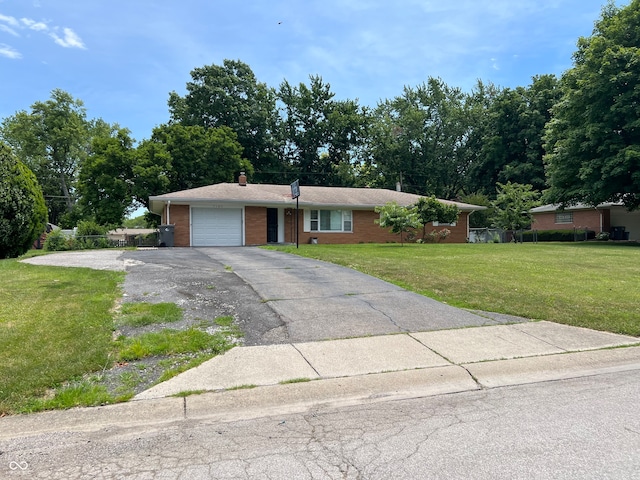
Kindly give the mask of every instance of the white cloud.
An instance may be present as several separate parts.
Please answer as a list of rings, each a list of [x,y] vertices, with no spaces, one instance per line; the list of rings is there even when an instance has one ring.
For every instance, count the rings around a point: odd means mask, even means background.
[[[0,56],[6,57],[12,59],[19,59],[23,57],[20,53],[10,46],[5,44],[0,44]]]
[[[31,19],[27,18],[21,18],[21,22],[30,29],[32,30],[39,31],[47,31],[49,27],[43,22],[37,22]]]
[[[18,27],[19,26],[19,22],[13,17],[0,14],[0,21],[8,24],[14,27]]]
[[[44,21],[37,21],[33,19],[24,17],[18,20],[14,17],[0,14],[0,31],[5,32],[17,37],[21,36],[18,31],[26,29],[39,32],[45,33],[54,39],[55,43],[65,48],[72,48],[87,49],[79,35],[75,33],[72,29],[66,27],[62,29],[62,35],[58,35],[60,28],[56,26],[51,27]],[[5,56],[10,56],[6,50],[1,53]]]
[[[80,37],[70,28],[63,28],[64,37],[62,38],[55,33],[50,34],[57,44],[63,47],[68,48],[77,48],[84,49],[86,48]]]
[[[6,25],[2,24],[0,24],[0,31],[3,31],[17,37],[21,36],[16,31]]]

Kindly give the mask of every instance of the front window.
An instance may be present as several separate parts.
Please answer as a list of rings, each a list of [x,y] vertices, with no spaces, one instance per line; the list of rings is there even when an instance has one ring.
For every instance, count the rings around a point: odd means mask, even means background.
[[[556,212],[555,217],[555,223],[558,224],[569,224],[573,223],[573,212]]]
[[[345,210],[310,210],[310,230],[316,232],[352,232],[352,212]]]
[[[449,223],[444,223],[436,221],[433,221],[432,224],[434,227],[441,226],[448,226],[455,227],[457,224],[457,222]]]

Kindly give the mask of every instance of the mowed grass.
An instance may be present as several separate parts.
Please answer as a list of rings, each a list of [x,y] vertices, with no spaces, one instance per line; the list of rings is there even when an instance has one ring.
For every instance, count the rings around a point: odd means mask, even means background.
[[[165,302],[153,304],[145,302],[140,303],[123,303],[120,308],[119,317],[117,320],[118,325],[124,325],[136,327],[151,325],[157,323],[168,323],[180,321],[183,316],[182,310],[174,303]]]
[[[0,414],[14,411],[34,397],[45,395],[61,383],[90,372],[108,367],[112,361],[108,358],[111,350],[113,319],[112,309],[116,300],[121,294],[119,286],[124,279],[124,273],[74,268],[47,267],[24,264],[14,260],[0,260]]]
[[[526,244],[407,244],[403,247],[398,244],[318,245],[300,245],[299,249],[292,247],[273,247],[281,250],[346,266],[380,278],[416,292],[458,307],[509,314],[534,319],[540,319],[640,337],[640,249],[637,245],[588,242],[571,244],[549,243]]]

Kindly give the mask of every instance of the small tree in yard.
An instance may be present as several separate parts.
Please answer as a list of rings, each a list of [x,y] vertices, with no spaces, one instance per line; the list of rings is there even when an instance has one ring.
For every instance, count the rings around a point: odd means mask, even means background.
[[[0,259],[17,257],[23,254],[32,246],[34,241],[45,231],[47,218],[47,211],[42,191],[35,176],[30,169],[16,158],[9,147],[4,144],[0,143]]]
[[[396,234],[400,234],[401,243],[403,246],[403,234],[411,230],[419,228],[421,225],[418,214],[414,208],[409,208],[399,205],[395,202],[389,202],[384,207],[375,207],[375,212],[380,214],[380,219],[375,221],[383,228],[389,228],[392,233]]]
[[[508,182],[505,184],[498,183],[498,188],[497,197],[493,204],[495,211],[493,222],[495,226],[504,230],[511,231],[515,240],[515,231],[528,227],[531,224],[533,217],[529,210],[539,204],[538,198],[541,194],[537,191],[533,190],[531,185],[525,185]]]
[[[435,222],[451,224],[457,221],[459,214],[458,206],[445,204],[441,202],[432,196],[433,197],[423,197],[419,199],[415,206],[418,217],[423,229],[422,240],[425,241],[427,236],[426,229],[426,223]]]

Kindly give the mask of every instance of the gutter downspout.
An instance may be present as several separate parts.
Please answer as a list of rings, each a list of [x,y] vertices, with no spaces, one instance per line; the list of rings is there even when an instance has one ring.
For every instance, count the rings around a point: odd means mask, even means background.
[[[169,199],[167,202],[167,209],[166,220],[166,224],[170,225],[170,206],[171,202]]]
[[[470,240],[470,215],[476,211],[477,210],[472,210],[468,213],[467,217],[466,226],[466,236],[467,244]]]
[[[599,212],[600,226],[600,232],[598,233],[602,233],[603,231],[603,211],[598,209],[596,206],[596,210]]]

